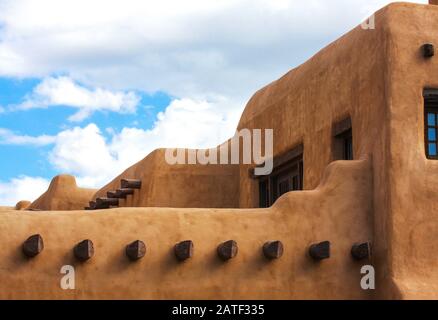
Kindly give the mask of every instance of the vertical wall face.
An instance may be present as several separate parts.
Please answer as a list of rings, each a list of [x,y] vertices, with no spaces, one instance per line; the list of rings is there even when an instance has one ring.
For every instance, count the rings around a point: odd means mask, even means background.
[[[387,108],[387,45],[388,29],[386,19],[386,7],[376,14],[376,29],[366,30],[358,27],[320,52],[303,65],[291,71],[283,77],[256,93],[249,102],[241,119],[238,129],[274,129],[274,156],[282,155],[300,144],[304,144],[304,189],[311,190],[317,186],[327,165],[334,160],[333,139],[332,130],[335,123],[351,117],[353,129],[353,143],[355,160],[370,154],[378,167],[386,168]],[[144,189],[135,196],[122,203],[127,206],[250,208],[259,207],[258,181],[249,174],[251,167],[247,165],[233,166],[213,166],[191,165],[169,166],[165,163],[163,150],[157,150],[142,161],[127,170],[120,176],[99,191],[95,196],[105,196],[106,192],[120,188],[120,178],[135,178],[144,180]],[[379,194],[384,194],[387,178],[383,176],[383,170],[375,176],[376,182],[380,187]],[[387,203],[384,197],[379,199],[379,203]]]
[[[142,180],[142,186],[140,190],[135,190],[133,195],[119,201],[121,207],[156,207],[193,208],[238,208],[238,165],[203,165],[199,164],[191,165],[179,164],[171,165],[166,162],[164,149],[157,149],[144,159],[128,169],[96,193],[93,197],[106,197],[107,191],[114,191],[121,187],[120,182],[121,178],[133,178]]]
[[[274,129],[274,155],[278,156],[291,150],[300,144],[304,144],[304,189],[311,190],[317,186],[327,165],[334,160],[332,128],[335,123],[351,116],[353,130],[354,158],[358,159],[369,154],[373,155],[374,162],[383,167],[386,157],[386,110],[387,102],[385,77],[387,72],[387,24],[385,18],[386,7],[376,15],[377,29],[368,31],[358,27],[337,41],[330,45],[304,64],[255,94],[248,104],[242,117],[238,129]],[[120,178],[135,178],[143,180],[143,190],[126,201],[121,201],[124,206],[249,208],[259,207],[258,181],[250,177],[248,165],[234,166],[213,166],[191,165],[169,166],[165,163],[163,150],[157,150],[142,161],[127,170],[120,176],[99,191],[95,196],[105,196],[106,192],[120,188]],[[385,189],[386,178],[379,172],[376,176],[377,182],[382,178],[381,189]]]
[[[366,30],[358,27],[317,54],[307,62],[256,93],[247,106],[238,128],[274,129],[274,155],[278,156],[291,150],[303,142],[304,148],[304,189],[311,190],[319,184],[323,171],[334,158],[332,128],[335,123],[351,116],[353,131],[354,156],[356,159],[372,153],[377,163],[384,163],[386,134],[386,109],[387,103],[385,78],[387,66],[386,52],[387,38],[385,15],[386,8],[376,15],[376,30]],[[249,166],[242,166],[240,176],[240,207],[258,207],[258,181],[250,178],[248,174]]]
[[[424,88],[438,88],[438,60],[437,56],[427,59],[422,55],[421,46],[426,43],[432,43],[438,46],[438,7],[403,3],[387,6],[375,15],[376,30],[356,29],[322,51],[306,63],[257,93],[250,102],[240,123],[239,128],[274,128],[275,155],[279,155],[304,142],[304,187],[309,190],[316,186],[326,165],[331,161],[331,125],[349,114],[352,120],[355,158],[371,153],[373,165],[374,261],[378,273],[379,298],[438,298],[438,258],[435,253],[438,249],[438,207],[435,200],[438,190],[438,160],[426,160],[424,138],[424,105],[422,95]],[[248,167],[241,168],[240,203],[241,207],[254,207],[258,205],[257,182],[248,178]]]
[[[367,222],[361,226],[367,231],[367,240],[373,240],[374,256],[372,263],[376,268],[382,297],[400,297],[391,280],[391,233],[392,227],[388,212],[392,212],[390,206],[389,167],[390,151],[388,138],[390,119],[388,112],[390,85],[388,78],[390,61],[388,54],[391,38],[391,32],[388,19],[389,13],[402,4],[397,4],[384,8],[375,15],[376,30],[366,30],[358,27],[323,50],[303,65],[256,93],[249,103],[242,117],[238,129],[274,129],[274,155],[278,156],[291,150],[300,144],[304,144],[304,189],[311,190],[318,186],[326,168],[333,159],[332,126],[339,121],[351,116],[353,132],[354,158],[358,159],[370,155],[372,169],[371,178],[373,185],[370,195],[372,210],[367,211]],[[152,182],[172,172],[160,165],[165,157],[157,158],[157,152],[147,158],[143,165],[130,168],[122,176],[144,179],[146,187],[142,196],[148,202],[133,202],[145,206],[157,205],[166,206],[175,206],[175,199],[188,199],[194,190],[170,189],[171,196],[163,196],[164,184]],[[205,207],[212,204],[211,200],[221,192],[230,195],[229,203],[241,208],[254,208],[259,206],[258,181],[249,177],[249,166],[241,165],[239,175],[230,175],[228,182],[223,174],[227,171],[215,172],[224,179],[209,181],[221,188],[211,196],[204,194],[204,201],[199,204]],[[178,174],[186,174],[183,179],[197,179],[192,174],[197,168],[193,166],[182,166]],[[118,187],[119,178],[97,193]],[[296,223],[310,219],[307,214],[297,211],[299,218]],[[195,206],[190,202],[177,202],[182,206]],[[301,199],[302,192],[290,196]],[[316,214],[324,214],[319,207]],[[348,199],[347,193],[339,195]],[[298,286],[305,286],[304,282],[299,282]],[[162,171],[153,171],[160,166]],[[148,186],[155,183],[155,189]],[[372,232],[369,224],[373,224]],[[292,203],[291,208],[297,207]]]
[[[436,253],[438,249],[438,207],[437,203],[438,185],[438,160],[426,160],[424,133],[424,106],[422,94],[424,88],[438,88],[438,57],[424,58],[421,48],[424,43],[432,43],[438,46],[438,6],[419,6],[404,4],[395,7],[390,16],[392,34],[390,50],[391,62],[391,102],[390,106],[391,140],[390,149],[391,153],[390,174],[391,189],[389,193],[391,208],[386,212],[390,236],[388,255],[390,259],[390,274],[403,297],[410,298],[438,298],[438,257]]]
[[[37,213],[9,210],[0,212],[0,299],[363,299],[370,298],[370,292],[360,289],[361,267],[369,261],[356,261],[350,256],[351,245],[369,240],[371,235],[372,199],[372,169],[370,160],[348,162],[335,162],[328,167],[322,183],[317,190],[283,195],[272,208],[255,210],[211,209],[123,208],[104,211],[44,212]],[[22,242],[37,232],[44,238],[44,250],[32,259],[26,258],[21,251]],[[88,262],[78,262],[73,255],[73,247],[85,238],[94,242],[95,254]],[[225,263],[217,257],[216,249],[219,244],[230,239],[237,241],[239,254],[233,259]],[[331,242],[331,257],[323,261],[313,261],[307,252],[310,245],[327,240]],[[146,256],[137,262],[131,262],[125,255],[125,246],[139,238],[147,245]],[[271,261],[262,256],[263,243],[279,239],[284,245],[284,254],[279,260]],[[195,254],[185,262],[178,262],[173,251],[174,244],[184,240],[193,240]],[[60,271],[65,264],[75,267],[75,290],[63,290],[59,284],[63,276]]]
[[[0,238],[5,248],[0,254],[0,282],[0,298],[35,298],[43,288],[47,298],[362,298],[372,297],[359,287],[361,264],[352,260],[349,253],[352,243],[371,240],[374,246],[372,262],[378,275],[377,294],[379,298],[438,298],[438,208],[436,197],[438,190],[438,160],[426,160],[424,144],[424,108],[422,94],[424,88],[438,88],[438,57],[423,58],[420,48],[425,43],[438,43],[438,7],[402,3],[390,5],[375,15],[376,30],[363,30],[359,27],[325,49],[306,63],[257,93],[250,102],[238,128],[274,129],[274,155],[280,155],[304,143],[304,188],[316,190],[286,194],[270,209],[227,210],[205,209],[120,209],[99,213],[44,213],[38,214],[10,212],[0,214]],[[249,177],[248,166],[237,167],[165,166],[163,151],[156,151],[141,163],[128,169],[122,176],[140,178],[145,185],[144,196],[130,199],[132,205],[149,206],[225,204],[245,208],[258,207],[257,181]],[[352,119],[355,158],[368,158],[360,161],[331,163],[332,125],[348,116]],[[25,237],[37,232],[47,235],[48,245],[44,254],[31,261],[22,258],[19,248]],[[136,238],[145,240],[151,247],[149,259],[133,266],[123,258],[123,246]],[[98,256],[88,264],[79,264],[72,258],[71,247],[84,238],[95,239]],[[78,267],[81,290],[70,292],[60,291],[58,268],[70,263]],[[175,261],[171,249],[175,242],[192,238],[196,245],[196,258],[183,265]],[[323,240],[333,241],[333,257],[316,265],[306,254],[309,244]],[[239,242],[239,258],[227,264],[218,261],[214,251],[218,243],[233,238]],[[284,259],[270,263],[262,258],[260,249],[264,241],[283,240],[286,249]],[[96,194],[118,187],[120,177]],[[167,185],[175,181],[170,197],[165,193]],[[35,278],[35,271],[43,276]]]
[[[371,298],[370,294],[360,289],[360,267],[365,263],[374,264],[378,276],[376,293],[379,298],[438,298],[438,160],[427,160],[425,154],[423,89],[438,88],[438,56],[425,59],[420,48],[425,43],[438,44],[438,7],[399,3],[384,8],[376,14],[374,31],[357,28],[323,50],[303,65],[256,93],[247,106],[238,129],[274,129],[274,156],[282,155],[300,144],[304,144],[304,188],[309,191],[287,193],[270,209],[227,210],[207,209],[120,209],[94,213],[74,212],[26,213],[8,210],[0,213],[0,239],[4,246],[0,254],[0,298],[217,298],[221,299],[296,298]],[[105,196],[106,192],[120,187],[120,177],[142,179],[142,190],[126,200],[124,206],[254,208],[258,206],[258,182],[249,176],[249,166],[166,165],[163,150],[157,150],[102,189],[95,196]],[[355,159],[364,158],[368,160],[332,163],[332,124],[351,116]],[[44,253],[33,260],[24,259],[20,250],[21,242],[33,233],[41,233],[48,242]],[[146,260],[131,265],[123,255],[123,246],[137,238],[146,241],[151,250]],[[86,238],[95,240],[97,257],[83,265],[74,260],[71,251],[74,244]],[[310,244],[322,240],[332,240],[333,257],[319,264],[308,259],[307,249]],[[216,244],[229,239],[238,240],[240,252],[236,260],[224,265],[215,255]],[[59,289],[60,266],[70,264],[77,266],[79,290],[68,292]],[[179,240],[194,239],[196,258],[182,264],[175,261],[171,247]],[[261,256],[261,246],[268,240],[282,240],[286,246],[284,259],[270,263]],[[359,263],[352,260],[349,251],[353,243],[369,240],[373,243],[373,260]],[[328,177],[323,175],[328,165]]]
[[[432,196],[436,191],[435,185],[438,163],[425,160],[424,147],[422,90],[425,85],[437,86],[438,78],[430,78],[432,63],[422,60],[419,49],[422,43],[433,41],[433,30],[437,30],[437,7],[408,4],[391,4],[375,14],[375,30],[363,30],[359,27],[335,42],[304,64],[257,93],[250,102],[242,118],[239,128],[274,128],[274,153],[278,156],[299,144],[304,143],[304,189],[312,189],[317,185],[324,169],[332,159],[332,127],[334,123],[351,115],[353,131],[354,157],[359,158],[371,154],[373,166],[373,264],[376,268],[379,289],[378,296],[382,298],[400,298],[407,295],[402,287],[410,283],[411,276],[402,285],[398,278],[407,276],[414,268],[418,274],[431,275],[438,262],[431,253],[438,249],[438,243],[433,239],[438,227],[433,217],[435,211]],[[240,207],[258,207],[258,182],[247,177],[248,167],[242,167],[240,177]]]

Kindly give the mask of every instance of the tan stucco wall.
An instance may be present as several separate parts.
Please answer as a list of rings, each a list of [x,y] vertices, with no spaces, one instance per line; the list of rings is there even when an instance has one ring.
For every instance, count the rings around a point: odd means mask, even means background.
[[[129,195],[126,200],[120,199],[120,206],[137,207],[163,207],[186,208],[190,207],[197,208],[237,208],[239,200],[238,180],[239,176],[239,167],[235,165],[169,165],[165,160],[165,149],[157,149],[144,159],[128,169],[96,193],[92,198],[106,197],[107,191],[114,191],[120,187],[120,179],[125,178],[133,178],[142,180],[142,190],[136,190],[133,196]]]
[[[370,161],[334,162],[327,170],[327,177],[318,190],[288,194],[279,200],[273,208],[259,210],[129,208],[87,212],[82,211],[62,212],[25,212],[9,211],[0,213],[0,240],[3,244],[0,253],[0,299],[33,298],[55,299],[86,298],[94,299],[113,298],[157,299],[190,298],[242,299],[341,298],[368,298],[368,293],[360,289],[360,264],[349,256],[352,243],[369,240],[371,232],[370,220],[372,210]],[[20,249],[21,243],[29,236],[38,232],[44,237],[45,250],[31,261],[24,258]],[[332,258],[321,262],[314,262],[307,254],[308,246],[312,243],[329,239],[332,243]],[[74,260],[72,250],[75,244],[84,239],[92,239],[95,247],[95,257],[83,264]],[[143,240],[147,244],[148,250],[145,258],[136,263],[129,262],[124,253],[125,245],[137,239]],[[239,246],[238,257],[224,264],[216,255],[216,245],[230,239],[236,240]],[[285,247],[284,257],[276,261],[269,262],[262,256],[261,247],[268,240],[281,240]],[[176,261],[172,250],[175,243],[188,239],[194,240],[195,249],[194,256],[183,264]],[[67,263],[76,267],[76,290],[65,291],[60,288],[60,268]]]
[[[382,134],[384,125],[385,101],[384,88],[386,60],[385,49],[386,27],[371,31],[358,28],[354,30],[318,54],[306,63],[257,93],[250,101],[242,117],[239,128],[274,128],[274,155],[284,153],[303,141],[305,146],[305,189],[312,189],[319,183],[324,169],[333,160],[330,148],[332,123],[351,115],[353,120],[355,156],[376,152],[374,145],[383,143],[386,136]],[[140,162],[129,168],[87,200],[92,200],[120,187],[120,178],[136,178],[142,180],[143,185],[141,190],[136,190],[134,195],[120,201],[120,206],[223,208],[258,207],[257,182],[249,178],[248,166],[242,166],[240,170],[237,166],[169,165],[165,163],[164,150],[159,149],[153,152]],[[66,210],[71,207],[56,207]],[[372,134],[367,130],[372,127]],[[380,157],[375,161],[383,161]]]
[[[387,7],[378,13],[376,17],[377,30],[364,30],[359,26],[317,54],[304,64],[292,70],[283,77],[257,92],[250,100],[242,116],[238,129],[274,129],[274,156],[280,155],[304,142],[304,189],[311,190],[317,186],[327,165],[334,160],[331,148],[332,140],[332,124],[351,115],[353,125],[354,145],[356,158],[370,153],[375,155],[374,161],[382,165],[385,160],[386,127],[387,123],[386,113],[388,102],[386,90],[388,32],[390,28],[385,13],[393,7]],[[240,166],[240,170],[234,166],[212,166],[192,165],[170,166],[165,163],[164,150],[157,150],[127,170],[98,192],[96,196],[104,196],[106,192],[120,188],[120,178],[133,178],[142,179],[145,186],[127,204],[133,206],[247,208],[258,208],[258,182],[250,178],[248,166]]]
[[[142,178],[143,188],[121,205],[174,208],[129,208],[90,212],[30,212],[3,210],[0,216],[0,240],[6,245],[0,256],[0,283],[6,290],[0,290],[2,298],[341,298],[438,298],[438,259],[434,254],[438,246],[435,196],[437,190],[438,162],[425,159],[422,91],[424,87],[438,87],[438,57],[426,60],[420,54],[420,46],[426,42],[435,42],[438,25],[438,7],[399,3],[382,8],[375,16],[376,30],[355,29],[324,49],[303,65],[256,93],[249,103],[238,128],[273,128],[275,155],[284,153],[300,143],[304,143],[305,191],[286,194],[271,209],[251,209],[258,204],[257,182],[249,177],[248,166],[170,166],[164,163],[164,150],[156,151],[123,173],[96,194],[90,192],[89,199],[118,188],[121,178]],[[96,257],[83,265],[77,265],[78,289],[72,293],[59,290],[60,266],[73,262],[71,250],[75,243],[86,238],[92,239],[96,246]],[[378,277],[375,296],[359,289],[360,264],[351,259],[349,251],[353,243],[367,240],[373,243],[373,261]],[[348,116],[352,119],[355,158],[368,160],[329,163],[333,160],[331,145],[333,123]],[[48,244],[42,255],[31,261],[22,258],[19,246],[32,233],[41,233]],[[333,244],[333,258],[317,265],[306,256],[308,244],[329,239]],[[148,256],[137,264],[129,264],[123,255],[124,245],[136,239],[144,240],[150,248]],[[181,265],[174,261],[171,250],[175,242],[191,238],[195,243],[195,258]],[[240,250],[238,257],[225,265],[215,258],[216,244],[229,239],[238,240]],[[282,240],[287,248],[281,260],[268,263],[261,258],[260,247],[267,240]],[[53,201],[46,194],[43,198],[40,203]],[[208,209],[225,207],[249,209]],[[205,209],[175,209],[196,207]],[[323,178],[327,169],[329,178]]]
[[[73,176],[67,175],[60,175],[53,178],[47,191],[31,204],[27,209],[48,210],[80,210],[87,206],[89,201],[96,190],[77,187],[76,180]]]
[[[22,200],[22,201],[17,202],[15,206],[15,209],[18,210],[24,210],[28,209],[31,205],[31,202],[26,200]]]
[[[403,298],[438,298],[438,258],[434,253],[438,248],[438,206],[436,202],[438,175],[438,161],[426,159],[424,141],[424,106],[422,94],[425,87],[438,88],[438,61],[436,56],[430,59],[422,58],[420,47],[425,43],[432,43],[438,46],[438,6],[420,6],[405,4],[396,6],[387,14],[391,25],[390,45],[388,49],[390,77],[388,81],[390,96],[390,113],[389,118],[391,139],[388,148],[390,152],[388,171],[387,209],[376,222],[376,233],[384,229],[389,268],[389,272]]]
[[[238,128],[261,129],[274,129],[274,155],[281,155],[301,144],[304,144],[304,188],[310,190],[317,186],[326,167],[333,160],[332,147],[332,125],[350,116],[352,121],[355,159],[371,152],[376,157],[373,161],[381,167],[384,156],[379,155],[387,138],[385,129],[386,121],[387,98],[385,85],[388,59],[386,51],[388,32],[387,12],[393,7],[387,7],[376,14],[376,30],[364,30],[359,26],[321,51],[304,64],[292,70],[281,78],[258,91],[249,102],[242,116]],[[258,182],[248,177],[248,167],[242,166],[240,184],[240,207],[258,207]]]
[[[392,268],[388,251],[388,227],[386,219],[390,210],[389,191],[389,160],[390,120],[389,107],[391,98],[389,89],[390,73],[390,61],[397,58],[389,55],[389,48],[395,45],[391,40],[392,34],[397,33],[397,18],[392,18],[399,9],[407,6],[412,11],[430,9],[425,6],[398,3],[389,5],[375,14],[375,30],[365,30],[359,26],[324,49],[305,63],[256,93],[247,106],[239,124],[239,128],[274,128],[274,154],[279,155],[302,143],[304,147],[304,188],[308,190],[316,188],[327,165],[333,160],[332,145],[332,125],[350,115],[352,124],[354,153],[356,159],[368,154],[372,154],[373,178],[373,214],[374,228],[373,237],[375,264],[380,287],[378,292],[382,298],[401,298],[400,294],[392,280]],[[242,166],[240,177],[240,207],[256,207],[258,203],[258,182],[248,178],[248,167]],[[418,51],[419,47],[412,46],[412,50]]]

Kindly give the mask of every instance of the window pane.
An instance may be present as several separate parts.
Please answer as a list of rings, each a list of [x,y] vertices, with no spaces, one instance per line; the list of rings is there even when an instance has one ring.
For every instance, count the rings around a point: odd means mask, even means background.
[[[428,113],[428,125],[431,126],[435,126],[436,124],[436,118],[434,113]]]
[[[435,143],[430,143],[429,146],[429,155],[432,156],[437,156],[437,144]]]
[[[346,138],[344,142],[344,160],[353,160],[353,147],[352,143],[353,143],[351,135],[350,137]]]
[[[299,190],[299,176],[294,176],[292,179],[292,188],[294,191]]]
[[[436,129],[434,128],[429,128],[428,131],[428,140],[431,141],[437,141]]]
[[[269,202],[268,199],[269,195],[268,192],[268,188],[267,181],[261,181],[259,184],[259,194],[260,206],[261,208],[265,208],[269,206]]]

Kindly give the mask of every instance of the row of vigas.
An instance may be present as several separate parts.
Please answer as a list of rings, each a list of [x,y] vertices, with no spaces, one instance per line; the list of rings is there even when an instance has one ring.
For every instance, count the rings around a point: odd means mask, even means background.
[[[25,256],[29,258],[33,258],[40,254],[44,248],[44,242],[41,235],[37,234],[28,238],[22,245],[22,251]],[[93,242],[87,239],[75,244],[73,251],[74,255],[77,260],[84,262],[92,258],[95,252]],[[261,250],[266,259],[271,260],[279,259],[283,256],[284,250],[284,245],[280,240],[266,242],[262,247]],[[190,239],[176,243],[173,249],[175,257],[178,261],[184,261],[193,257],[194,251],[194,243]],[[330,250],[331,244],[328,240],[323,242],[312,244],[308,249],[309,256],[316,261],[320,261],[330,258]],[[236,257],[238,253],[238,243],[234,240],[230,240],[222,243],[217,246],[217,255],[221,260],[226,261],[230,260]],[[136,240],[126,246],[125,253],[128,259],[135,261],[142,259],[146,254],[147,249],[145,243],[140,240]],[[350,254],[356,260],[362,260],[371,258],[371,246],[370,242],[353,244]]]

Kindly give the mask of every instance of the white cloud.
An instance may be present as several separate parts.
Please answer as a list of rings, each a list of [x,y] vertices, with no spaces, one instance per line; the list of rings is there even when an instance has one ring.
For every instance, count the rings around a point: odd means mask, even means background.
[[[58,172],[76,175],[79,186],[88,187],[101,187],[128,167],[143,158],[155,149],[169,147],[206,148],[213,147],[221,143],[233,135],[239,119],[242,107],[233,102],[222,97],[216,97],[216,99],[208,101],[204,100],[180,99],[173,100],[167,108],[157,116],[157,120],[151,129],[125,128],[118,132],[108,127],[106,131],[112,138],[106,139],[99,127],[93,123],[83,127],[76,127],[64,130],[53,136],[43,135],[35,137],[24,135],[18,135],[6,129],[0,129],[0,144],[40,146],[54,144],[48,156],[48,161]]]
[[[290,0],[240,0],[226,1],[204,0],[122,0],[38,0],[0,0],[0,75],[45,77],[54,74],[67,74],[83,83],[121,90],[133,88],[150,92],[161,90],[177,97],[204,98],[218,94],[230,98],[244,100],[257,89],[305,60],[323,46],[358,24],[368,15],[392,0],[310,0],[306,1]],[[426,0],[419,0],[415,2],[426,3]]]
[[[27,135],[22,135],[16,134],[10,130],[4,128],[0,128],[0,144],[7,145],[25,145],[42,146],[54,143],[56,137],[47,135],[43,135],[35,137]]]
[[[80,110],[68,119],[74,121],[82,121],[94,112],[98,110],[102,111],[104,110],[122,113],[131,113],[135,112],[136,108],[140,101],[140,97],[135,92],[114,92],[98,88],[92,90],[81,86],[76,83],[71,79],[67,77],[50,77],[45,79],[35,87],[32,93],[28,96],[24,102],[16,107],[19,109],[44,108],[52,106],[71,106]]]
[[[32,201],[37,199],[40,195],[46,191],[49,185],[49,181],[43,178],[38,177],[20,176],[19,178],[14,178],[7,182],[0,181],[0,205],[13,206],[19,201],[24,200]]]
[[[77,127],[67,130],[61,132],[57,135],[55,145],[49,156],[50,163],[63,173],[71,173],[79,177],[95,177],[98,183],[102,177],[106,178],[109,170],[112,170],[116,164],[115,160],[109,151],[104,138],[99,129],[95,124],[91,124],[83,128]]]
[[[158,119],[153,128],[149,130],[145,130],[133,128],[125,128],[119,133],[114,136],[109,147],[111,153],[115,155],[123,168],[142,158],[151,151],[158,148],[176,147],[197,148],[207,148],[216,146],[232,136],[237,126],[242,108],[223,98],[219,98],[213,101],[208,101],[202,100],[198,101],[186,98],[174,100],[166,109],[164,112],[158,114]]]
[[[125,128],[120,132],[113,135],[111,141],[104,143],[100,132],[94,128],[93,133],[84,134],[80,131],[90,131],[90,128],[77,129],[76,134],[80,137],[84,135],[84,139],[74,138],[77,144],[73,149],[68,142],[58,138],[57,146],[62,144],[69,155],[64,155],[63,160],[66,164],[65,168],[73,163],[78,164],[76,150],[83,155],[78,158],[83,159],[72,173],[79,175],[78,184],[91,187],[100,187],[119,174],[128,167],[142,159],[152,151],[158,148],[174,147],[203,148],[214,147],[232,136],[237,126],[241,109],[229,101],[222,98],[214,101],[197,101],[189,99],[182,99],[174,100],[158,118],[152,129],[146,130],[135,128]],[[56,146],[52,154],[52,158],[60,158]],[[84,153],[81,141],[92,151]]]

